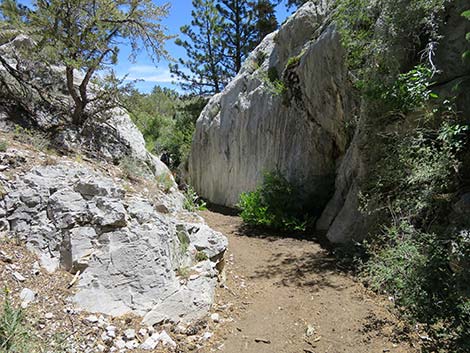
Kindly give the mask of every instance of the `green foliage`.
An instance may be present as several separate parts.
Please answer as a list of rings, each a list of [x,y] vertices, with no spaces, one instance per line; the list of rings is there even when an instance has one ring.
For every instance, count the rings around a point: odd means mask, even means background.
[[[185,39],[177,39],[175,43],[185,49],[187,59],[179,59],[177,64],[170,65],[171,72],[180,79],[179,83],[184,90],[200,95],[220,92],[229,81],[233,77],[240,71],[243,62],[249,54],[261,41],[267,34],[275,30],[278,25],[275,15],[276,1],[266,0],[247,1],[231,0],[192,0],[193,7],[191,24],[181,27],[181,32]]]
[[[279,173],[266,173],[262,184],[255,191],[244,193],[240,196],[240,201],[237,206],[242,210],[240,215],[244,222],[250,225],[267,227],[277,229],[285,230],[304,231],[309,223],[309,215],[306,213],[303,201],[299,190],[291,184]]]
[[[469,300],[470,286],[470,273],[468,269],[470,262],[470,235],[467,231],[459,232],[446,231],[439,234],[421,232],[405,220],[386,228],[382,236],[376,238],[374,244],[370,246],[372,257],[363,269],[363,275],[373,289],[393,297],[395,302],[403,309],[403,313],[412,320],[427,324],[428,330],[436,343],[429,347],[431,351],[465,353],[470,349],[470,304]]]
[[[191,13],[192,17],[191,25],[185,25],[179,30],[188,40],[177,39],[176,44],[182,47],[186,52],[187,59],[180,58],[177,64],[170,65],[171,72],[179,78],[181,87],[185,90],[200,95],[217,93],[221,91],[229,79],[229,75],[224,65],[225,45],[222,40],[222,35],[224,23],[222,17],[216,7],[216,2],[213,0],[192,0],[193,9]]]
[[[168,193],[174,185],[174,181],[170,173],[163,173],[158,176],[157,177],[156,181],[160,188],[166,193]]]
[[[205,261],[209,259],[208,258],[207,254],[202,251],[197,251],[195,257],[196,261],[199,262]]]
[[[445,225],[453,197],[458,192],[461,166],[459,158],[466,146],[469,128],[456,111],[452,102],[441,99],[430,90],[429,70],[419,66],[409,72],[397,76],[396,82],[382,95],[384,108],[393,111],[388,117],[400,115],[406,122],[407,126],[400,127],[401,121],[395,126],[388,121],[386,133],[382,132],[374,143],[375,154],[379,157],[371,171],[368,184],[363,187],[367,201],[364,210],[377,214],[384,225],[384,232],[371,238],[369,249],[370,260],[363,266],[363,273],[372,289],[392,295],[406,317],[428,325],[429,331],[443,351],[462,352],[468,351],[470,319],[468,308],[468,300],[470,272],[466,264],[470,264],[470,243],[468,234]]]
[[[167,153],[170,157],[171,162],[169,167],[175,171],[181,164],[187,160],[191,146],[192,139],[195,128],[195,123],[207,101],[205,98],[194,96],[181,96],[175,91],[156,86],[150,94],[143,94],[133,90],[121,96],[124,105],[130,113],[131,117],[139,129],[143,133],[148,150],[156,154]]]
[[[32,146],[38,150],[41,151],[47,152],[50,145],[50,140],[47,134],[37,130],[30,130],[22,127],[17,124],[13,133],[16,140],[22,143],[28,144]]]
[[[461,123],[451,102],[439,100],[435,94],[431,94],[429,88],[415,69],[404,75],[400,75],[391,91],[386,93],[394,103],[390,105],[393,109],[401,109],[402,114],[413,112],[417,127],[412,129],[398,129],[387,134],[381,134],[375,145],[375,154],[380,157],[371,172],[368,184],[364,187],[364,192],[369,198],[369,205],[374,205],[375,211],[389,211],[394,215],[411,222],[426,223],[438,215],[448,202],[448,198],[456,189],[456,175],[460,166],[458,156],[464,145],[468,126]]]
[[[206,202],[199,197],[192,187],[189,186],[185,192],[184,194],[185,198],[184,203],[183,205],[186,210],[192,212],[198,211],[202,211],[207,209],[207,205]]]
[[[396,111],[406,114],[416,110],[422,109],[424,104],[428,101],[430,97],[437,98],[437,97],[429,88],[432,75],[432,71],[428,68],[422,65],[418,65],[410,71],[403,74],[399,74],[397,79],[391,87],[385,90],[381,97],[389,110]]]
[[[392,296],[403,314],[411,321],[425,324],[433,339],[430,352],[468,352],[470,348],[469,282],[470,246],[468,232],[459,230],[456,224],[449,225],[449,216],[454,199],[463,185],[462,155],[468,154],[468,122],[459,114],[452,101],[442,99],[432,92],[432,77],[436,72],[432,60],[439,38],[439,29],[447,0],[401,0],[395,1],[337,0],[335,18],[348,54],[347,60],[350,71],[364,103],[362,116],[369,141],[363,146],[367,152],[370,169],[366,180],[361,187],[363,200],[362,211],[373,217],[382,231],[360,245],[368,250],[361,267],[363,275],[372,289]],[[417,64],[426,60],[427,64]],[[470,227],[468,223],[462,229]]]
[[[177,169],[181,164],[186,162],[188,158],[195,129],[196,122],[200,114],[207,102],[206,98],[200,97],[183,96],[176,107],[176,112],[173,118],[173,123],[168,129],[164,131],[158,144],[159,148],[159,151],[165,151],[169,154],[171,159],[170,168]]]
[[[22,309],[18,309],[13,306],[9,298],[9,293],[7,289],[5,289],[5,294],[4,298],[3,309],[0,315],[0,352],[11,353],[26,353],[30,351],[28,336],[28,332],[24,326],[24,314]]]
[[[256,21],[255,25],[256,35],[253,45],[260,43],[266,36],[274,31],[278,28],[278,22],[275,15],[275,4],[270,0],[259,0],[253,3],[253,10]]]
[[[269,92],[275,95],[283,95],[287,90],[286,84],[279,78],[279,73],[275,67],[271,67],[265,72],[259,72],[259,76],[261,80],[265,85]]]
[[[77,125],[81,126],[91,114],[85,110],[89,106],[97,107],[102,100],[102,91],[90,95],[89,86],[98,71],[106,71],[113,65],[117,63],[118,51],[118,44],[127,43],[131,49],[131,58],[135,58],[141,48],[145,48],[154,60],[168,56],[163,44],[169,37],[164,33],[165,29],[161,24],[162,19],[167,16],[169,5],[157,6],[150,0],[127,0],[119,1],[95,0],[77,2],[76,0],[33,1],[33,10],[28,12],[24,24],[29,34],[38,40],[36,54],[41,61],[51,64],[59,64],[65,66],[65,77],[67,84],[67,89],[75,105],[72,114],[73,122]],[[8,20],[17,21],[19,16],[11,16],[12,10],[10,5],[10,11],[1,15]],[[105,94],[106,100],[112,99],[109,95]],[[81,81],[77,86],[76,80]],[[82,72],[82,76],[75,73]]]
[[[186,231],[183,226],[179,227],[177,225],[177,236],[180,243],[180,252],[183,256],[188,251],[190,243],[190,240]]]
[[[466,50],[462,55],[463,59],[466,60],[470,58],[470,50]],[[469,10],[462,12],[462,16],[469,20],[470,22],[470,10]],[[466,40],[470,42],[470,32],[466,34]]]
[[[419,51],[429,52],[433,50],[438,39],[439,16],[436,15],[443,10],[446,0],[416,0],[411,2],[407,0],[390,1],[386,0],[373,3],[367,0],[339,0],[336,4],[335,19],[340,31],[343,44],[348,54],[347,59],[349,68],[356,79],[356,85],[360,88],[367,89],[371,85],[394,83],[397,74],[401,72],[403,64],[418,61],[416,56]]]
[[[0,152],[6,152],[8,148],[8,144],[7,141],[3,140],[0,140]]]
[[[147,176],[151,175],[151,171],[149,170],[148,166],[143,163],[143,162],[133,158],[129,156],[126,156],[120,160],[119,167],[126,178],[133,180],[147,177]]]
[[[190,277],[191,271],[189,267],[181,266],[183,267],[179,267],[176,272],[178,276],[184,279],[188,279]]]
[[[286,65],[286,69],[288,69],[292,68],[296,66],[300,63],[301,59],[302,59],[303,53],[302,53],[297,56],[291,57],[289,58]]]

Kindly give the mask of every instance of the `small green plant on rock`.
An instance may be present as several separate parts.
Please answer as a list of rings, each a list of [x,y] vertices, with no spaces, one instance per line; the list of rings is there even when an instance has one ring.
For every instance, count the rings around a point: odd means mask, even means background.
[[[174,185],[174,182],[171,176],[168,172],[164,172],[157,177],[157,182],[159,186],[160,186],[165,193],[168,193]]]
[[[48,138],[47,134],[37,130],[30,130],[17,125],[14,131],[14,138],[18,141],[32,146],[38,150],[45,152],[49,152],[50,142],[49,138]]]
[[[286,65],[286,69],[289,69],[293,68],[299,64],[302,58],[305,53],[303,50],[299,55],[295,56],[289,58]]]
[[[191,272],[189,267],[181,266],[183,267],[179,267],[176,272],[178,276],[184,279],[188,279],[190,275],[190,271]]]
[[[149,174],[148,167],[144,163],[129,156],[124,156],[120,161],[119,166],[124,176],[128,179],[136,179],[143,178]]]
[[[265,72],[261,72],[260,74],[260,78],[261,80],[265,85],[268,91],[275,95],[282,95],[286,92],[287,88],[284,82],[280,79],[279,74],[276,68],[275,67],[271,67]]]
[[[195,257],[196,261],[199,262],[205,261],[209,259],[208,258],[207,254],[202,251],[197,251]]]

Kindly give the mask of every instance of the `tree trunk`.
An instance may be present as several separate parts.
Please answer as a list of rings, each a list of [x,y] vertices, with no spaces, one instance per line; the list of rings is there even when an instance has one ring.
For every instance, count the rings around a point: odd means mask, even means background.
[[[83,115],[86,104],[80,97],[76,90],[74,83],[74,69],[70,67],[66,67],[66,73],[67,87],[68,91],[74,102],[75,106],[72,115],[72,123],[77,126],[81,126],[83,122]]]

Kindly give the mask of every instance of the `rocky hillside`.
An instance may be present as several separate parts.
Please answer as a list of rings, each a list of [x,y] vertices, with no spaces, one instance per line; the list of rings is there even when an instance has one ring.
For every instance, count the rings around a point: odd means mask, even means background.
[[[6,249],[18,242],[25,245],[32,254],[21,255],[36,261],[37,276],[29,276],[31,263],[17,264],[14,253],[1,252],[1,277],[5,278],[14,301],[22,300],[25,307],[35,302],[39,283],[51,278],[64,276],[64,271],[70,273],[68,294],[61,297],[73,312],[102,314],[109,318],[100,323],[103,329],[114,317],[126,315],[141,318],[143,328],[163,323],[190,323],[206,317],[212,305],[220,267],[227,244],[226,237],[208,227],[200,217],[183,209],[184,197],[179,191],[169,170],[158,158],[146,151],[144,139],[126,112],[120,109],[112,110],[109,119],[91,119],[89,124],[80,130],[70,127],[31,101],[27,110],[23,109],[28,103],[20,100],[1,107],[0,194],[0,240]],[[138,339],[134,337],[119,336],[103,333],[100,339],[92,335],[86,347],[75,351],[97,352],[97,344],[127,348],[154,349],[160,342],[177,346],[169,336],[146,331]],[[11,64],[18,68],[34,64],[10,54],[19,46],[32,45],[28,38],[20,36],[0,48]],[[37,81],[53,78],[58,91],[63,83],[59,79],[62,68],[58,67],[49,72],[42,72]],[[89,324],[96,324],[93,318]]]

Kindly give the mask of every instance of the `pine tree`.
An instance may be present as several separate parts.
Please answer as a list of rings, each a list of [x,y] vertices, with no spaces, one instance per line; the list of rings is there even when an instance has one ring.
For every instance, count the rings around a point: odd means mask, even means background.
[[[224,55],[224,47],[222,42],[223,20],[218,10],[214,0],[192,0],[193,8],[191,26],[187,25],[181,28],[182,34],[186,36],[188,40],[177,39],[176,44],[184,48],[188,59],[179,59],[179,63],[170,65],[171,72],[180,79],[180,84],[183,89],[198,94],[211,94],[220,92],[228,80],[228,75],[223,65]]]
[[[307,2],[311,0],[286,0],[287,5],[289,8],[294,7],[298,8],[299,7],[306,3]]]
[[[157,6],[150,0],[121,0],[117,1],[101,0],[35,0],[33,4],[33,10],[28,15],[28,26],[33,37],[39,39],[37,54],[46,61],[64,66],[68,92],[74,103],[72,118],[74,124],[81,127],[95,112],[87,112],[87,108],[107,105],[109,100],[108,89],[91,95],[89,91],[91,82],[96,76],[97,72],[109,70],[117,61],[119,45],[126,43],[131,47],[131,58],[135,56],[144,47],[154,60],[168,56],[164,46],[165,41],[170,37],[165,34],[165,29],[161,23],[162,19],[168,15],[169,5]],[[110,80],[116,81],[110,75]]]
[[[225,21],[223,33],[223,41],[226,48],[225,64],[229,72],[232,76],[236,75],[240,70],[244,60],[252,49],[256,44],[257,40],[256,21],[254,12],[253,3],[245,0],[219,0],[217,8]]]
[[[264,38],[265,36],[274,31],[278,28],[278,23],[277,19],[275,15],[275,5],[272,1],[268,0],[258,0],[254,5],[254,11],[256,19],[256,34],[257,36],[256,41],[256,45],[260,43]]]

